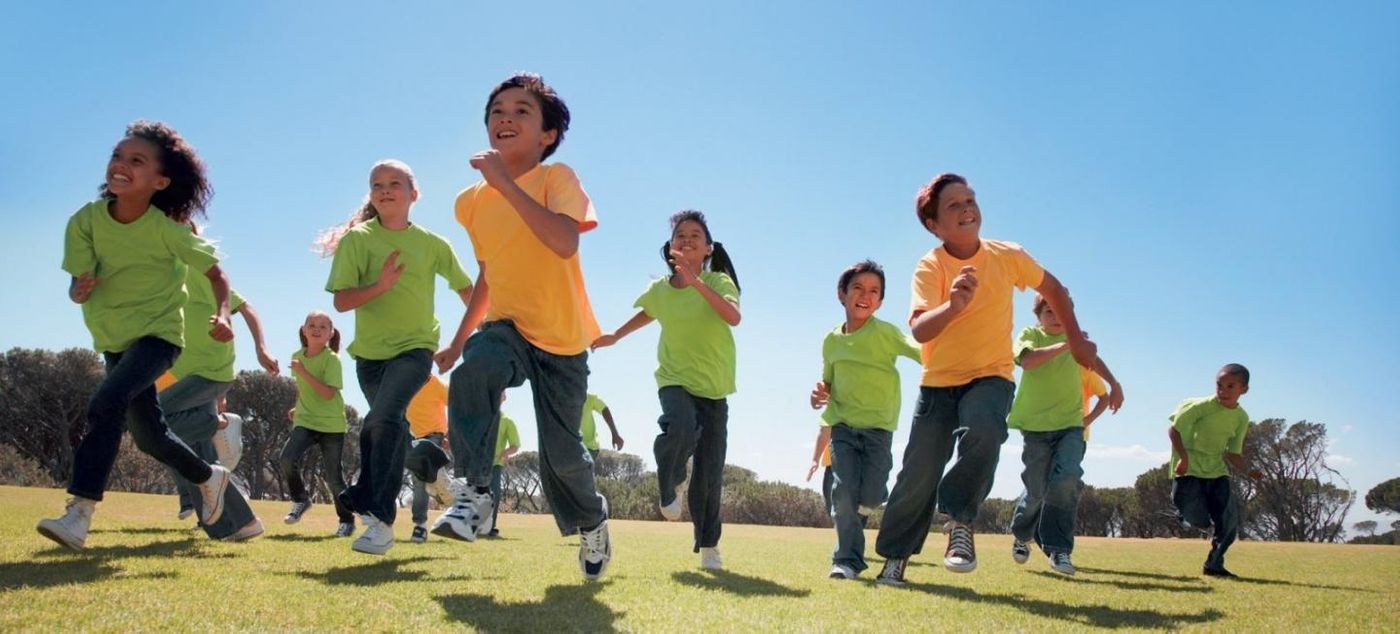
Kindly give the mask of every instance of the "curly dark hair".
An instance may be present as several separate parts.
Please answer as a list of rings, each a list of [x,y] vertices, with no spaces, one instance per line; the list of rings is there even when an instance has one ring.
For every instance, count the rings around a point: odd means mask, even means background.
[[[191,223],[195,217],[203,217],[214,191],[207,178],[205,165],[193,147],[176,131],[165,123],[139,120],[127,126],[124,138],[139,138],[150,142],[159,149],[158,159],[160,174],[170,179],[170,185],[153,195],[151,203],[173,220],[183,223]],[[104,183],[98,188],[101,198],[116,199]]]
[[[544,160],[551,156],[562,142],[570,124],[571,118],[569,109],[553,88],[546,83],[540,75],[532,73],[522,72],[509,77],[492,90],[485,105],[484,120],[489,123],[491,105],[499,93],[512,88],[522,88],[532,95],[539,104],[542,120],[543,131],[558,131],[554,142],[545,149],[540,160]]]

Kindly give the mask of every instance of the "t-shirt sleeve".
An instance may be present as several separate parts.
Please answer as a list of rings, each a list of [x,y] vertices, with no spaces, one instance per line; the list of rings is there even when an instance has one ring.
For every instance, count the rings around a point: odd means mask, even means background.
[[[456,199],[454,204],[455,216],[459,223],[467,233],[472,247],[475,260],[482,260],[482,248],[472,227],[475,215],[475,199],[477,191],[477,187],[471,187],[461,192]]]
[[[1249,424],[1249,418],[1247,413],[1241,407],[1237,411],[1238,418],[1236,431],[1229,444],[1228,449],[1228,453],[1238,454],[1242,454],[1246,433],[1247,435]]]
[[[229,302],[230,313],[235,313],[239,311],[246,302],[243,296],[234,289],[230,287],[228,300]]]
[[[599,397],[595,395],[590,395],[589,398],[591,399],[593,406],[593,411],[597,411],[600,412],[606,409],[608,409],[608,405]]]
[[[1014,285],[1021,290],[1028,288],[1038,288],[1044,280],[1044,270],[1034,258],[1023,248],[1019,244],[1008,243],[1009,248],[1008,253],[1009,268]]]
[[[715,292],[727,301],[737,306],[739,305],[739,298],[740,292],[733,280],[726,273],[715,272],[708,283]]]
[[[337,389],[343,389],[343,373],[342,364],[338,354],[328,349],[322,352],[322,354],[330,354],[326,364],[325,375],[321,379],[327,386]]]
[[[444,239],[438,238],[437,274],[444,278],[451,290],[459,291],[471,285],[472,281],[469,275],[462,266],[451,244]]]
[[[203,274],[218,263],[216,248],[213,243],[200,236],[194,234],[191,230],[189,225],[173,222],[166,223],[164,231],[164,241],[171,253],[178,259],[186,264],[196,273]]]
[[[1096,396],[1105,396],[1107,393],[1107,388],[1105,383],[1099,375],[1093,371],[1080,366],[1081,378],[1081,383],[1086,393]]]
[[[1037,339],[1035,329],[1031,328],[1024,328],[1018,335],[1016,339],[1013,343],[1013,360],[1017,365],[1021,365],[1021,357],[1024,352],[1037,347]]]
[[[634,307],[640,309],[649,317],[653,319],[657,318],[659,310],[659,295],[657,291],[659,283],[665,283],[664,279],[654,282],[636,299]]]
[[[930,253],[920,260],[914,273],[911,286],[912,295],[910,304],[911,308],[910,319],[917,313],[928,311],[941,305],[947,301],[949,293],[948,281],[934,254]]]
[[[65,230],[64,253],[61,268],[72,276],[77,277],[85,273],[95,273],[97,264],[92,232],[91,216],[86,212],[86,207],[73,215],[70,219]]]
[[[1204,412],[1204,402],[1191,399],[1182,403],[1170,418],[1174,427],[1180,435],[1184,446],[1189,444],[1194,434],[1194,427]]]
[[[332,260],[331,270],[326,285],[325,290],[332,293],[342,290],[356,288],[363,285],[361,280],[360,267],[365,255],[359,243],[358,233],[349,232],[344,235],[338,244]]]
[[[830,386],[834,378],[834,366],[831,357],[831,349],[833,345],[835,335],[830,333],[823,339],[822,352],[822,365],[821,380]]]
[[[903,356],[917,362],[922,362],[921,349],[908,335],[892,324],[884,324],[890,349],[894,358]]]
[[[550,165],[546,177],[545,197],[544,206],[552,212],[567,216],[577,221],[580,233],[593,229],[598,225],[594,207],[576,175],[570,167],[561,163]]]
[[[517,427],[513,420],[505,419],[508,424],[506,427],[506,444],[507,448],[519,448],[521,443]]]

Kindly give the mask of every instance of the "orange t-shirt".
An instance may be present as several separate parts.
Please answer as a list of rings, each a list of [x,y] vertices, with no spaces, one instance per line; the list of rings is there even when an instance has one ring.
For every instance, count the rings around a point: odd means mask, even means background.
[[[947,387],[964,385],[980,377],[1000,376],[1013,381],[1012,328],[1012,290],[1039,287],[1045,271],[1019,244],[983,239],[977,253],[967,260],[959,260],[951,255],[941,246],[932,250],[919,261],[912,282],[911,315],[936,308],[948,300],[952,283],[963,266],[975,266],[978,284],[973,300],[939,335],[922,346],[922,386]]]
[[[1101,397],[1107,395],[1107,387],[1103,380],[1093,371],[1080,366],[1081,394],[1082,392],[1083,407],[1085,415],[1091,412],[1093,408],[1092,399],[1096,396]]]
[[[410,425],[411,433],[414,438],[421,438],[431,433],[447,434],[446,410],[448,393],[447,387],[437,375],[431,373],[427,381],[408,404],[405,415]]]
[[[535,236],[518,213],[502,195],[483,180],[460,192],[455,204],[456,218],[469,234],[477,260],[484,264],[482,276],[489,288],[489,304],[486,321],[510,320],[523,337],[533,345],[547,352],[560,355],[582,354],[601,333],[585,290],[578,252],[563,260]],[[594,208],[573,171],[561,163],[538,166],[516,179],[515,183],[537,202],[551,211],[577,221],[581,234],[597,226]]]

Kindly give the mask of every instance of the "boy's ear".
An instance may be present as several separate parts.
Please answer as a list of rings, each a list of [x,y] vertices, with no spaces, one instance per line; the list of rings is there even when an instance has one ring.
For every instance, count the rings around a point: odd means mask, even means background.
[[[542,149],[546,148],[554,144],[558,137],[558,129],[554,130],[548,130],[543,132],[541,139]]]
[[[411,189],[410,201],[411,203],[417,201],[419,196],[419,191],[415,188]]]
[[[837,294],[838,302],[844,307],[845,300],[847,295],[845,289],[838,289]]]
[[[1248,384],[1244,384],[1242,389],[1240,393],[1242,395],[1247,394],[1249,390],[1249,386]]]
[[[924,226],[928,231],[941,239],[936,228],[935,219],[924,219]]]

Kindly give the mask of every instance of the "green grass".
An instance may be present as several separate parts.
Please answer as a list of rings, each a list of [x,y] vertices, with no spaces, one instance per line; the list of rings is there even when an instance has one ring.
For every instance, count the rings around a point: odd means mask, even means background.
[[[174,517],[174,497],[113,493],[100,505],[84,552],[63,550],[34,532],[35,521],[61,513],[65,494],[58,490],[0,487],[0,630],[185,630],[210,624],[216,630],[439,630],[444,626],[496,631],[611,630],[675,631],[952,630],[1026,630],[1105,628],[1351,631],[1396,630],[1400,619],[1400,547],[1240,543],[1230,552],[1229,566],[1247,579],[1227,582],[1198,576],[1207,547],[1202,541],[1080,538],[1075,556],[1081,574],[1069,579],[1052,574],[1038,555],[1022,567],[1011,562],[1008,536],[979,536],[981,559],[977,572],[958,576],[941,568],[942,535],[931,535],[924,553],[911,562],[906,589],[876,586],[873,569],[853,583],[825,579],[834,532],[815,529],[727,526],[721,545],[726,571],[703,573],[690,549],[690,525],[623,521],[611,523],[615,557],[603,583],[582,582],[576,563],[577,538],[560,538],[549,516],[501,516],[504,539],[465,544],[432,537],[427,544],[409,544],[407,513],[401,513],[396,546],[383,558],[353,553],[348,540],[331,538],[335,515],[329,506],[316,506],[298,526],[282,525],[285,503],[255,502],[269,530],[258,540],[241,544],[213,542]]]

